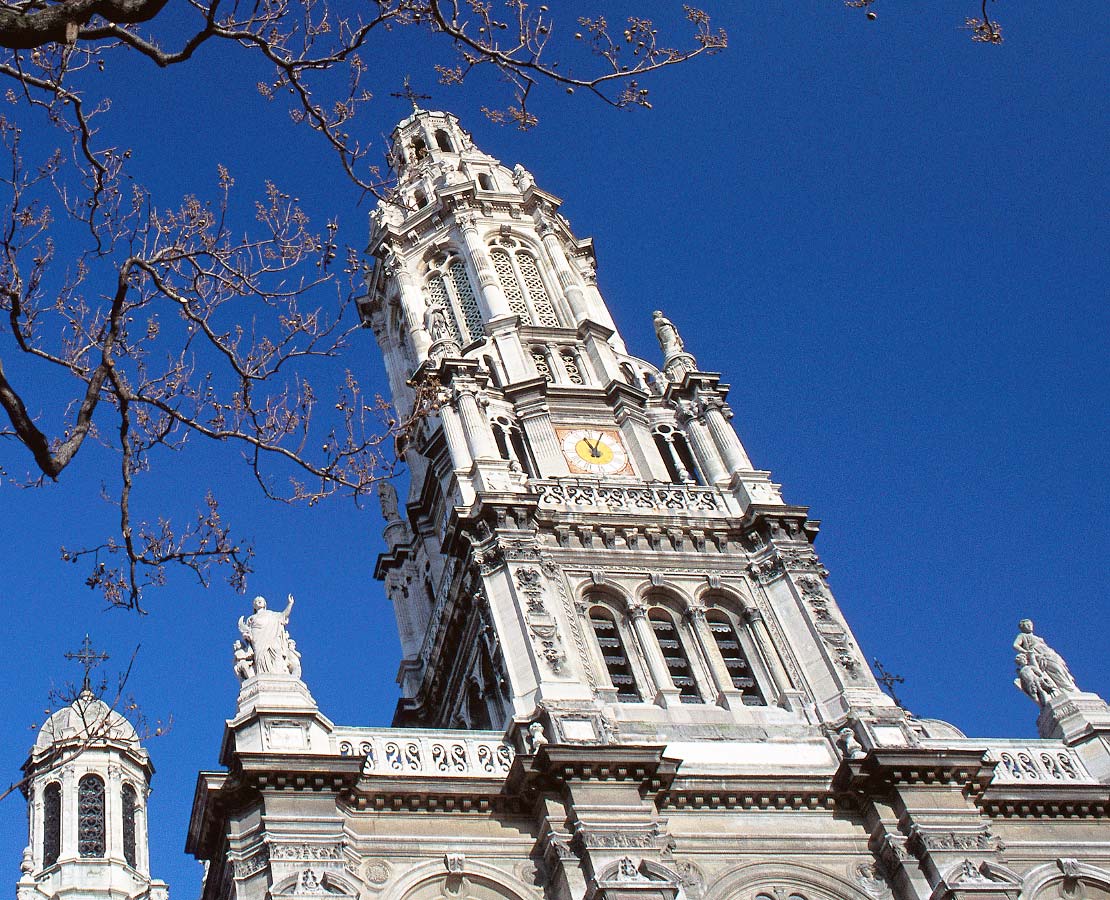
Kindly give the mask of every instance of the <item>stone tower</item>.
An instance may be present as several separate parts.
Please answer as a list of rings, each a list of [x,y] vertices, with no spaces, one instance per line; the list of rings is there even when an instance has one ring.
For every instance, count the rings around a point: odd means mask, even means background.
[[[1014,643],[1018,686],[1040,705],[1040,740],[968,737],[942,721],[913,717],[881,692],[831,594],[812,544],[817,528],[805,508],[786,504],[767,472],[754,468],[734,430],[721,377],[701,370],[671,320],[657,311],[658,365],[629,354],[595,285],[592,243],[574,236],[554,196],[482,152],[450,114],[417,110],[392,133],[398,193],[374,213],[370,247],[375,263],[361,313],[378,338],[398,411],[420,410],[401,447],[410,472],[406,503],[389,483],[380,492],[388,548],[376,565],[395,610],[403,651],[394,728],[334,724],[315,707],[284,614],[256,603],[235,653],[240,703],[225,732],[218,770],[199,777],[186,849],[207,863],[202,900],[479,900],[1110,900],[1110,707],[1079,689],[1064,660],[1026,621]]]
[[[24,852],[17,890],[17,900],[46,900],[53,897],[80,900],[168,900],[167,884],[151,878],[146,811],[153,766],[131,722],[90,691],[87,677],[78,698],[52,714],[40,730],[24,767],[23,791],[28,803],[28,845]]]
[[[596,285],[593,242],[574,236],[556,197],[541,189],[522,166],[509,169],[479,150],[452,114],[416,111],[393,132],[392,161],[400,179],[397,197],[377,210],[369,249],[377,261],[362,312],[384,353],[393,397],[403,414],[418,390],[434,393],[435,414],[419,423],[405,452],[412,478],[405,510],[386,502],[388,550],[376,569],[395,607],[403,648],[397,725],[497,728],[540,715],[554,740],[678,740],[684,735],[807,734],[817,744],[849,724],[866,744],[905,740],[913,726],[877,687],[829,590],[811,543],[818,529],[803,507],[786,505],[768,472],[755,469],[735,431],[720,375],[701,371],[670,320],[655,313],[662,366],[629,354]]]

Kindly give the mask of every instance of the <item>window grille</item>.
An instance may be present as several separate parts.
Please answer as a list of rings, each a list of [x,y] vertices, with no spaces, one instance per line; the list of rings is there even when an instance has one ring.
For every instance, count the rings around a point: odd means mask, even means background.
[[[510,310],[521,318],[522,324],[534,324],[519,283],[514,272],[508,252],[500,248],[493,248],[490,252],[491,259],[506,297]]]
[[[559,321],[539,273],[537,265],[533,257],[529,254],[522,252],[518,252],[516,258],[534,310],[540,325],[550,327],[559,327]]]
[[[459,333],[458,324],[443,279],[437,275],[428,280],[427,289],[431,304],[440,303],[447,312],[447,325],[454,338],[459,339]]]
[[[624,702],[641,702],[642,698],[637,686],[629,661],[614,618],[609,611],[599,607],[590,610],[590,621],[611,681],[617,692],[617,700]]]
[[[78,853],[81,858],[98,858],[105,856],[105,790],[103,780],[95,775],[85,775],[78,783]]]
[[[44,795],[43,866],[47,867],[56,863],[60,855],[61,835],[61,785],[55,782],[46,786]]]
[[[580,385],[584,384],[582,374],[575,355],[569,351],[561,352],[561,358],[570,383]]]
[[[545,352],[533,349],[530,353],[538,373],[549,383],[554,383],[553,373]]]
[[[137,867],[136,840],[136,820],[137,794],[135,788],[130,784],[124,784],[121,795],[122,823],[123,851],[126,862],[133,867]]]
[[[649,611],[649,619],[659,646],[661,650],[673,684],[679,690],[681,703],[701,703],[703,700],[678,631],[671,616],[662,609],[656,608]]]
[[[734,687],[742,693],[744,705],[765,706],[766,701],[752,673],[737,634],[731,622],[722,611],[711,611],[705,616],[721,656],[729,673]]]
[[[483,335],[482,318],[475,293],[466,272],[465,267],[461,260],[456,260],[449,266],[449,271],[458,300],[460,309],[467,333],[467,341],[474,341]]]

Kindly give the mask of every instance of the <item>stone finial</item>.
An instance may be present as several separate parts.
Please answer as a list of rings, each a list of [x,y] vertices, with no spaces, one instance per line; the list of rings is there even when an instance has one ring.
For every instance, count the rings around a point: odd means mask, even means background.
[[[1042,706],[1046,706],[1050,699],[1061,694],[1079,693],[1079,689],[1063,658],[1033,631],[1034,627],[1032,620],[1024,618],[1019,624],[1019,633],[1012,646],[1017,652],[1015,659],[1018,677],[1014,681],[1015,685]]]
[[[235,670],[242,680],[257,675],[300,675],[300,656],[286,629],[294,603],[294,598],[290,593],[287,605],[282,612],[268,610],[264,596],[256,597],[253,602],[253,614],[248,617],[240,617],[238,625],[243,641],[235,643]]]

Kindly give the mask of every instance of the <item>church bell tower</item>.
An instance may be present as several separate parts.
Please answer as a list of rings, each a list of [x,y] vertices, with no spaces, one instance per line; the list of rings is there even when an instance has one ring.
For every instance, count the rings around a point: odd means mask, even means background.
[[[407,503],[398,503],[392,485],[381,489],[388,548],[375,569],[395,607],[403,651],[395,725],[496,730],[539,721],[552,743],[636,743],[776,734],[828,746],[845,727],[865,746],[906,743],[916,725],[880,691],[831,593],[812,543],[818,529],[803,507],[786,504],[768,472],[754,468],[736,432],[721,375],[701,370],[670,319],[654,312],[659,364],[629,353],[597,286],[594,243],[573,233],[556,197],[539,187],[521,165],[509,168],[480,150],[453,115],[417,109],[393,130],[390,160],[398,177],[396,193],[373,213],[369,251],[375,263],[361,313],[384,354],[392,395],[402,416],[420,399],[425,408],[403,450],[409,473]]]

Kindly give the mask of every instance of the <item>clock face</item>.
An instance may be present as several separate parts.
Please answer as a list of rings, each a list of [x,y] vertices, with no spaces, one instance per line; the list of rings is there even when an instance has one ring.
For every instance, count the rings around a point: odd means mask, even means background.
[[[559,432],[563,451],[572,472],[579,474],[608,475],[630,472],[627,454],[618,433],[612,430],[598,429],[573,429]]]

